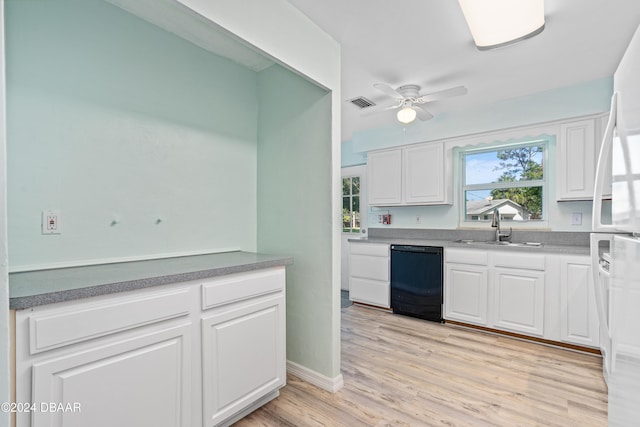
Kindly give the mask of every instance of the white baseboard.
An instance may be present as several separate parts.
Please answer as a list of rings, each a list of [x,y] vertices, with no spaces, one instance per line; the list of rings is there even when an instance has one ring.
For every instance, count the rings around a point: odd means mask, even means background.
[[[330,378],[310,369],[291,361],[287,360],[287,371],[293,375],[305,381],[330,392],[334,393],[341,389],[344,385],[342,373],[333,378]]]

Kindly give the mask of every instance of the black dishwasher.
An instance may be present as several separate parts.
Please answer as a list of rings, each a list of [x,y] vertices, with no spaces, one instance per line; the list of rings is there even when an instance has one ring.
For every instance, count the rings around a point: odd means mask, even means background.
[[[396,245],[391,245],[391,307],[394,313],[411,316],[431,321],[442,322],[443,282],[443,248],[439,247]]]

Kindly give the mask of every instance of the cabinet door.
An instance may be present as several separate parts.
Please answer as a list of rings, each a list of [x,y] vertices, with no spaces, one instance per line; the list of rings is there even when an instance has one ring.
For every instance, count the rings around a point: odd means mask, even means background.
[[[220,309],[209,315],[204,316],[201,321],[202,328],[203,418],[205,426],[216,426],[254,402],[283,386],[286,380],[285,315],[284,294],[280,293],[269,297],[260,298]]]
[[[486,266],[455,264],[447,264],[444,286],[445,290],[444,306],[445,312],[445,319],[461,321],[483,326],[487,325],[488,269]]]
[[[606,115],[596,120],[595,132],[596,148],[595,158],[596,168],[598,161],[603,141],[604,134],[608,120],[608,115]],[[605,165],[604,172],[603,197],[610,198],[612,194],[612,165],[611,158],[612,160],[611,145],[609,148],[609,157],[610,161]]]
[[[544,272],[496,267],[494,271],[494,283],[493,290],[495,294],[493,326],[497,328],[539,337],[543,337],[544,327]]]
[[[131,426],[148,427],[191,427],[190,417],[191,403],[190,399],[191,323],[159,331],[142,333],[130,339],[113,342],[88,350],[73,352],[57,358],[45,359],[32,365],[32,399],[39,407],[32,414],[32,426],[95,427]],[[50,402],[64,405],[53,408],[46,406],[44,410],[40,405]],[[18,420],[22,426],[24,420]]]
[[[598,321],[593,291],[593,281],[589,259],[583,260],[564,257],[560,262],[561,266],[560,279],[560,292],[561,322],[560,326],[561,340],[566,342],[594,347],[598,347],[599,341]]]
[[[404,200],[406,204],[440,204],[445,203],[444,147],[442,143],[431,143],[407,148],[403,150]]]
[[[593,199],[596,161],[595,129],[594,120],[590,119],[561,125],[557,153],[557,186],[556,191],[558,200],[589,200]]]
[[[367,170],[369,194],[369,205],[397,205],[402,203],[402,162],[401,149],[368,153]]]
[[[351,277],[349,285],[349,297],[351,301],[359,302],[384,308],[390,308],[390,286],[389,282],[380,281],[356,277]]]

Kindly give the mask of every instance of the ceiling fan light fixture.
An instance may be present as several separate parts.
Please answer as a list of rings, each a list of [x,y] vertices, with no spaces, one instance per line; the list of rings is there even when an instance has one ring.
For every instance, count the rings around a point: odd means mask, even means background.
[[[409,106],[405,106],[405,107],[398,111],[397,114],[397,120],[402,123],[407,124],[413,122],[415,119],[417,114],[415,110],[411,107]]]
[[[486,50],[509,45],[534,36],[543,31],[545,25],[544,10],[544,0],[458,0],[478,50]]]

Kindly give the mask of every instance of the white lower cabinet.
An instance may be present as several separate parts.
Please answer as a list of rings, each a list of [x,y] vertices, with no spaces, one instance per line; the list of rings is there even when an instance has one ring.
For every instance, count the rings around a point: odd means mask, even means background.
[[[89,350],[76,351],[57,358],[45,359],[33,364],[32,371],[32,397],[29,401],[35,403],[37,408],[32,415],[32,426],[60,426],[71,427],[129,425],[134,426],[190,426],[190,391],[191,328],[188,324],[139,334],[134,337],[114,342]],[[62,411],[57,405],[64,405]]]
[[[16,427],[102,427],[125,426],[148,427],[182,427],[227,425],[246,413],[276,396],[286,380],[284,266],[247,273],[241,273],[198,281],[145,289],[42,306],[15,311],[16,352],[16,402],[30,402],[35,410],[16,413]]]
[[[454,320],[482,326],[488,326],[488,307],[487,303],[489,282],[488,277],[487,257],[485,252],[452,248],[445,251],[445,260],[446,264],[445,275],[444,315],[445,319]]]
[[[584,346],[599,347],[599,328],[593,286],[593,279],[591,271],[590,257],[564,256],[559,258],[560,268],[559,284],[560,296],[560,339],[565,342]]]
[[[444,315],[445,319],[511,332],[552,341],[597,348],[599,343],[599,327],[593,291],[590,257],[586,255],[566,255],[511,251],[457,248],[445,248]]]
[[[278,295],[258,301],[239,305],[234,309],[208,315],[202,318],[203,390],[203,413],[206,426],[214,426],[229,418],[271,391],[276,390],[285,384],[286,377],[285,332],[284,328],[285,318],[284,295]]]
[[[493,283],[494,298],[493,315],[493,327],[524,334],[540,337],[544,336],[544,271],[539,271],[509,268],[495,267]]]
[[[390,265],[389,244],[364,243],[355,242],[350,244],[350,259],[349,294],[350,300],[376,306],[386,308],[390,308]]]

